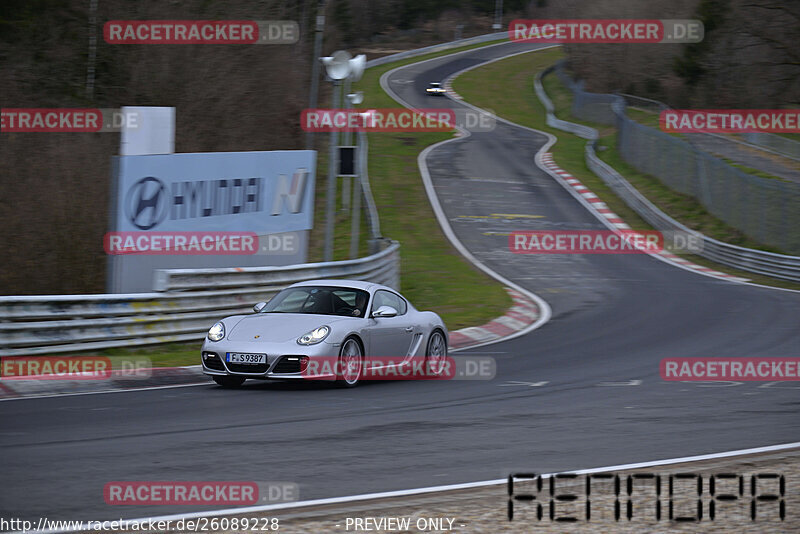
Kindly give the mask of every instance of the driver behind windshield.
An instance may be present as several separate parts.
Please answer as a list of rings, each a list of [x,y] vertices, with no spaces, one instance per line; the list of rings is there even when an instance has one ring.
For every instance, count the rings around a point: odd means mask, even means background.
[[[365,316],[370,293],[359,289],[332,287],[299,287],[284,290],[274,297],[264,308],[262,313],[296,313],[361,317]]]

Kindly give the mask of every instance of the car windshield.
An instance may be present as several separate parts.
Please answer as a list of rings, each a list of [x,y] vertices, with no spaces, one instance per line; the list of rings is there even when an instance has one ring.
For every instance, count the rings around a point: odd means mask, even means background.
[[[270,300],[261,313],[291,313],[331,315],[354,317],[364,317],[369,299],[369,293],[363,290],[351,288],[320,286],[302,286],[283,290]]]

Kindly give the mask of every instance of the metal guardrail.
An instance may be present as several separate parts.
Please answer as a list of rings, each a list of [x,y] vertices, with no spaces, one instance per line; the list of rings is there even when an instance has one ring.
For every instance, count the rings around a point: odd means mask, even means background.
[[[545,91],[541,82],[543,75],[552,72],[553,67],[550,67],[535,77],[534,84],[534,88],[538,98],[545,108],[546,112],[546,124],[554,128],[566,131],[584,139],[594,141],[598,136],[597,130],[587,126],[558,119],[555,115],[555,108]]]
[[[251,312],[253,303],[265,300],[292,283],[319,278],[354,278],[399,288],[399,243],[387,241],[384,250],[370,256],[353,260],[285,266],[212,269],[169,269],[156,271],[156,289],[161,292],[130,294],[23,296],[0,297],[0,356],[35,355],[182,341],[200,341],[209,327],[223,316]]]
[[[627,106],[653,112],[659,113],[662,111],[670,109],[670,107],[662,102],[655,100],[637,96],[623,93],[618,94],[625,99]]]
[[[214,268],[200,269],[160,269],[155,271],[154,290],[159,291],[191,291],[204,290],[212,284],[216,288],[247,288],[279,285],[284,286],[303,280],[326,278],[356,278],[380,283],[396,288],[400,285],[397,276],[398,243],[391,242],[386,249],[373,255],[358,259],[329,262],[310,263],[279,267]]]
[[[367,210],[367,219],[370,230],[370,247],[374,243],[378,243],[382,238],[380,228],[380,222],[376,205],[372,194],[368,171],[368,137],[365,131],[358,132],[359,146],[359,155],[358,159],[359,167],[359,177],[362,195],[365,201],[365,205]],[[369,252],[375,252],[373,249]]]
[[[795,160],[800,161],[800,142],[781,136],[765,132],[748,132],[743,134],[745,141],[760,148]]]
[[[629,206],[639,215],[656,229],[660,231],[675,231],[691,233],[703,240],[703,250],[698,254],[715,262],[746,271],[800,283],[800,257],[779,254],[741,247],[716,240],[690,229],[667,215],[643,196],[619,173],[596,156],[595,148],[598,132],[592,128],[562,120],[555,117],[552,103],[544,91],[541,81],[543,77],[553,72],[556,67],[552,66],[537,74],[535,81],[535,91],[546,110],[548,125],[574,134],[588,140],[585,150],[585,158],[588,167],[596,174]],[[614,101],[601,103],[608,106],[608,111],[615,114],[624,113],[625,101],[622,97],[617,97]]]
[[[503,31],[466,38],[446,43],[443,43],[421,48],[397,53],[367,61],[366,68],[377,66],[401,60],[418,56],[470,45],[506,39],[508,38],[508,31]]]

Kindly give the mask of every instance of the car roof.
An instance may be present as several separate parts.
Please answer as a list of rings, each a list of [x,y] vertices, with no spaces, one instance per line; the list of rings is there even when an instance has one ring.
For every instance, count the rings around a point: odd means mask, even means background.
[[[319,279],[300,282],[293,284],[288,287],[317,286],[324,286],[341,287],[359,289],[372,292],[379,289],[385,289],[399,294],[400,293],[389,287],[372,282],[356,280],[340,279]]]
[[[439,82],[430,82],[430,85],[441,85],[441,83]]]

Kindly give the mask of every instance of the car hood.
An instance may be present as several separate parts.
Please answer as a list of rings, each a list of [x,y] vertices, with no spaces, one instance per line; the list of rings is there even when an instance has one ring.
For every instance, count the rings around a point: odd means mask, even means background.
[[[281,342],[293,341],[304,334],[322,325],[327,325],[333,328],[333,324],[351,318],[338,316],[303,314],[261,313],[244,317],[228,332],[227,339],[234,341],[248,341]]]

